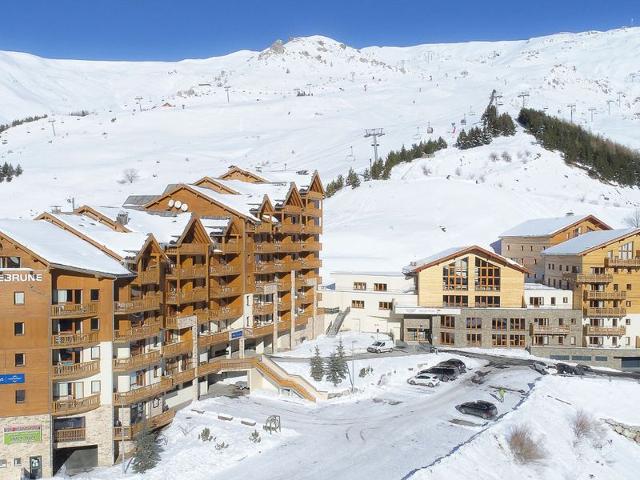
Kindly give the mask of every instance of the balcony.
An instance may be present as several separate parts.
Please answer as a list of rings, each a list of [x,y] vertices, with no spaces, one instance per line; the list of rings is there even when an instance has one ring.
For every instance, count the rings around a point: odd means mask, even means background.
[[[605,266],[610,267],[634,268],[640,268],[640,256],[635,258],[628,259],[614,258],[605,258]]]
[[[98,338],[98,332],[84,333],[75,333],[77,334],[60,332],[61,333],[55,334],[51,337],[51,344],[53,348],[63,348],[81,346],[91,346],[99,343]]]
[[[613,274],[597,274],[564,272],[562,276],[564,279],[573,281],[577,283],[609,283],[613,281]]]
[[[86,437],[86,428],[65,428],[67,429],[54,430],[54,442],[58,443],[69,442],[73,442],[84,441]]]
[[[622,307],[588,307],[583,310],[586,317],[624,317],[627,313],[626,308]]]
[[[314,291],[310,290],[304,293],[297,293],[296,295],[296,299],[297,303],[302,304],[312,304],[314,300]]]
[[[209,319],[214,321],[219,320],[224,320],[235,319],[243,315],[243,309],[236,307],[225,306],[214,309],[210,309]]]
[[[291,327],[291,323],[288,319],[287,321],[282,321],[278,322],[278,331],[280,332],[285,331],[289,331]]]
[[[64,303],[53,305],[51,305],[50,313],[52,318],[62,318],[83,317],[95,315],[98,313],[98,302],[92,302],[88,303],[81,303],[77,304],[73,303]]]
[[[156,266],[144,271],[138,273],[133,282],[138,285],[157,284],[161,283],[160,282],[160,269]]]
[[[570,325],[540,325],[532,323],[530,326],[531,335],[568,335],[570,332]]]
[[[281,292],[290,291],[292,286],[291,281],[287,280],[277,280],[276,283],[278,291]]]
[[[167,276],[171,278],[187,279],[200,278],[207,278],[207,265],[194,265],[192,266],[182,267],[178,267],[174,266],[167,272]]]
[[[159,350],[155,350],[144,353],[124,358],[113,358],[113,369],[117,372],[123,372],[140,369],[144,367],[152,365],[161,362],[161,354]]]
[[[212,298],[221,298],[232,297],[237,296],[242,294],[242,288],[239,286],[234,286],[226,285],[221,287],[212,287],[210,291]]]
[[[277,292],[277,287],[274,282],[266,282],[256,281],[255,286],[255,293],[258,294],[273,294]]]
[[[302,242],[302,251],[307,251],[312,252],[321,251],[323,245],[319,242],[313,241]]]
[[[229,343],[229,330],[225,330],[220,332],[200,333],[198,340],[198,346],[201,348],[206,348],[212,345],[217,344]]]
[[[172,343],[170,344],[162,345],[162,355],[165,357],[173,357],[178,355],[191,353],[193,350],[193,346],[192,342],[186,341],[182,341],[180,342]]]
[[[611,292],[597,291],[586,291],[584,296],[585,300],[622,300],[626,299],[626,291],[615,291]]]
[[[179,372],[172,373],[162,378],[166,378],[172,381],[173,385],[180,385],[194,380],[195,376],[195,368],[191,368],[186,370]]]
[[[167,247],[166,252],[169,255],[205,255],[208,253],[209,245],[207,244],[198,244],[195,243],[191,244],[183,244],[179,246],[173,246]]]
[[[162,378],[160,382],[141,387],[135,388],[127,392],[114,392],[114,406],[125,406],[130,404],[139,402],[145,399],[157,396],[169,390],[173,387],[173,383],[169,380]]]
[[[208,294],[206,287],[196,287],[190,290],[184,291],[180,290],[167,293],[167,302],[173,304],[180,304],[197,302],[206,301],[208,298]]]
[[[291,302],[290,300],[285,301],[283,300],[279,300],[278,303],[278,311],[282,312],[283,311],[287,311],[291,310],[292,307]]]
[[[219,276],[240,275],[242,268],[238,265],[232,265],[229,264],[225,265],[211,265],[209,270],[210,275],[215,276]]]
[[[256,338],[265,336],[273,334],[274,328],[274,323],[269,323],[267,324],[255,324],[252,330],[252,337]]]
[[[231,254],[235,254],[240,253],[241,249],[240,241],[236,240],[230,240],[230,241],[219,243],[214,244],[214,250],[218,253]]]
[[[303,225],[301,224],[290,224],[284,223],[286,224],[281,224],[280,227],[279,231],[282,233],[289,234],[298,234],[302,233],[303,229]]]
[[[165,328],[170,329],[177,329],[190,328],[196,323],[200,323],[208,321],[209,311],[206,307],[201,309],[195,309],[191,314],[182,314],[184,313],[177,314],[165,315]],[[196,317],[194,323],[193,317]]]
[[[322,210],[319,208],[308,205],[304,208],[304,214],[308,216],[317,217],[321,217],[322,215]]]
[[[63,363],[52,366],[52,378],[55,380],[66,380],[77,379],[93,375],[99,372],[99,360],[92,361],[71,364],[65,364]]]
[[[305,269],[313,269],[320,268],[322,265],[322,260],[318,258],[314,258],[312,259],[302,259],[302,268]]]
[[[52,401],[52,416],[63,416],[84,413],[99,407],[100,401],[100,394],[96,394],[79,399],[75,399],[71,398],[67,399],[60,399]]]
[[[254,268],[255,273],[261,274],[265,274],[274,273],[279,271],[276,262],[256,262]]]
[[[145,311],[157,310],[160,309],[161,301],[161,296],[158,294],[147,294],[144,298],[125,301],[118,301],[114,302],[114,314],[123,315],[137,313]]]
[[[124,426],[114,427],[114,440],[133,440],[144,428],[145,424],[150,430],[154,430],[170,424],[175,416],[175,410],[168,410],[160,414],[144,419],[144,420],[128,426]]]
[[[281,251],[281,244],[272,242],[255,242],[255,251],[258,253],[273,253]]]
[[[253,314],[256,315],[266,315],[273,314],[274,312],[274,304],[272,303],[264,303],[260,304],[254,304],[253,307]]]
[[[588,325],[585,328],[585,336],[624,336],[626,333],[626,327],[624,326],[609,327]]]
[[[150,337],[159,335],[162,324],[159,316],[154,319],[145,321],[145,324],[131,327],[128,329],[114,331],[114,342],[128,342],[135,341]]]
[[[302,231],[302,233],[309,234],[321,234],[322,232],[322,226],[318,225],[308,224],[306,225],[305,225]]]
[[[286,252],[293,252],[295,253],[303,251],[303,246],[302,242],[294,242],[289,241],[285,242],[281,242],[279,251]]]

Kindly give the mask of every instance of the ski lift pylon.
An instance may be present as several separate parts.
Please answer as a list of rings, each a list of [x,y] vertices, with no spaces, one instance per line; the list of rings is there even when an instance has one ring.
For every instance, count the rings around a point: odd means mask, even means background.
[[[431,128],[430,122],[428,122],[427,130],[426,130],[428,134],[432,134],[434,130],[432,126]]]

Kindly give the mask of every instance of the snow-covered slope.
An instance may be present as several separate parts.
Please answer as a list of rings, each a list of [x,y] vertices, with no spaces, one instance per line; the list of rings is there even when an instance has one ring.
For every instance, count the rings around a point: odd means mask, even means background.
[[[493,88],[503,96],[501,109],[516,114],[523,101],[519,94],[527,91],[526,104],[566,118],[570,116],[569,103],[576,103],[574,121],[632,147],[639,148],[640,104],[640,29],[555,35],[526,41],[427,45],[403,48],[373,47],[358,50],[322,36],[308,37],[275,44],[262,52],[241,51],[224,57],[176,62],[94,62],[44,59],[25,54],[0,52],[0,123],[45,112],[51,118],[13,128],[0,135],[0,160],[23,165],[24,174],[9,184],[0,184],[0,216],[27,217],[74,197],[75,203],[120,204],[128,193],[160,193],[166,184],[220,173],[228,164],[273,169],[318,169],[327,181],[352,166],[361,172],[373,157],[369,138],[363,138],[365,128],[384,128],[386,135],[379,139],[381,153],[431,137],[442,136],[452,145],[464,118],[469,126],[478,121]],[[325,203],[325,269],[383,266],[396,269],[413,257],[453,244],[493,242],[499,232],[527,217],[594,212],[616,226],[640,200],[637,190],[604,185],[565,165],[557,154],[540,149],[521,131],[515,137],[465,152],[450,148],[430,158],[397,168],[391,181],[369,183],[354,191],[343,191]],[[125,168],[137,168],[141,179],[133,184],[118,183]],[[500,155],[507,150],[512,161],[490,161],[492,151]],[[92,112],[83,118],[68,115],[82,109]],[[301,90],[313,96],[295,96]]]

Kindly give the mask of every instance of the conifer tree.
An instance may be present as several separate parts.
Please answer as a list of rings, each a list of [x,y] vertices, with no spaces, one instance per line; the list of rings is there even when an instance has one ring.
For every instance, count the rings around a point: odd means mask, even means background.
[[[345,185],[349,186],[353,189],[354,189],[360,186],[360,180],[357,174],[353,169],[354,168],[350,168],[345,183]]]
[[[323,378],[325,371],[324,361],[320,355],[320,351],[318,346],[316,346],[314,356],[310,358],[310,374],[313,379],[320,382]]]
[[[332,352],[330,355],[327,363],[325,372],[326,376],[326,380],[330,381],[335,387],[342,382],[342,378],[340,374],[341,370],[339,360],[336,352]]]
[[[162,448],[157,440],[157,435],[150,431],[146,422],[144,422],[142,430],[135,439],[135,453],[133,461],[132,468],[135,473],[143,473],[157,465],[160,460],[160,453],[162,452]]]
[[[341,379],[346,379],[348,372],[348,367],[343,343],[340,337],[336,352],[336,357],[338,369],[338,373]]]

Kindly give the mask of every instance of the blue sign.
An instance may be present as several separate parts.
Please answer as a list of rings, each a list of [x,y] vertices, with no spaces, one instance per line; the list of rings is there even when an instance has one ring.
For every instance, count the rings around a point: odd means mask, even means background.
[[[8,384],[12,384],[25,383],[25,375],[21,373],[22,374],[0,374],[0,385]]]
[[[235,340],[243,337],[243,330],[238,330],[230,332],[230,339]]]

